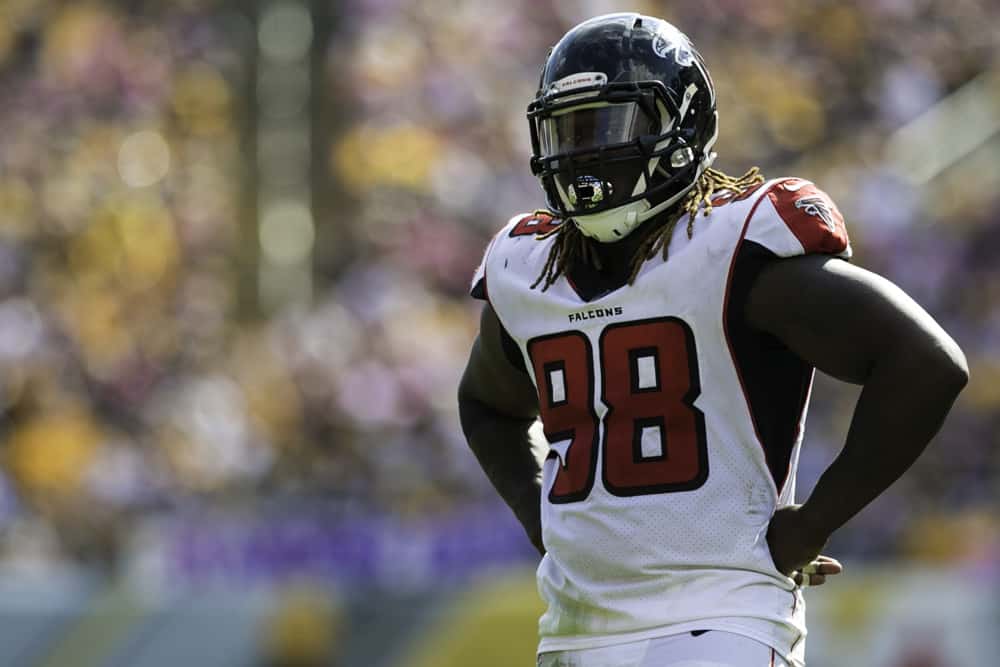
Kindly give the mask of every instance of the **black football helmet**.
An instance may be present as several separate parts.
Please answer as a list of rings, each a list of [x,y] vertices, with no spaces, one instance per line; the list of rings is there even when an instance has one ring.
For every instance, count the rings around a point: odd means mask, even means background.
[[[584,234],[605,243],[620,240],[641,223],[681,200],[716,157],[711,149],[717,137],[716,91],[702,59],[685,35],[665,20],[633,13],[616,13],[593,18],[572,28],[551,50],[543,68],[539,90],[528,108],[533,154],[530,167],[541,182],[550,207],[566,219],[572,219]]]

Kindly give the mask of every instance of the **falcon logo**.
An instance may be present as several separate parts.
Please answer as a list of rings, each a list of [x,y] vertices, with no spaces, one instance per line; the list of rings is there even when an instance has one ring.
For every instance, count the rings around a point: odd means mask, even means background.
[[[658,57],[667,58],[672,51],[675,61],[682,66],[691,66],[694,62],[694,55],[687,38],[677,30],[665,27],[661,27],[660,31],[655,36],[652,43],[652,49]]]
[[[806,214],[820,218],[823,222],[832,232],[836,233],[837,229],[831,209],[823,198],[819,196],[806,196],[795,201],[795,208],[803,210]],[[784,186],[789,190],[788,186]]]

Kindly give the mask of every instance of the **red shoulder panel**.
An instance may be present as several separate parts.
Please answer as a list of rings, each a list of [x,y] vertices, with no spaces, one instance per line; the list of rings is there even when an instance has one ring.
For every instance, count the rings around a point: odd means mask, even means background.
[[[508,233],[510,237],[545,234],[559,226],[562,221],[542,212],[523,215]]]
[[[812,183],[802,179],[792,178],[782,181],[769,189],[767,194],[779,215],[803,246],[805,253],[838,254],[848,249],[849,241],[844,219],[837,207],[830,197]]]

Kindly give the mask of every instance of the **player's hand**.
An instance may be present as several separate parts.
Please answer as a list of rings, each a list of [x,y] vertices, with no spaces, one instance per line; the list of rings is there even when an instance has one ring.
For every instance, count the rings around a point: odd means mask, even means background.
[[[799,585],[819,585],[824,584],[827,576],[839,574],[843,569],[839,562],[829,557],[820,555],[821,549],[825,546],[829,535],[810,522],[797,505],[782,508],[776,511],[769,525],[767,539],[773,560],[778,570],[790,577]]]
[[[843,571],[843,567],[841,563],[834,558],[822,555],[818,555],[815,559],[792,574],[792,578],[796,585],[803,586],[816,586],[823,585],[826,581],[827,576],[839,574]]]

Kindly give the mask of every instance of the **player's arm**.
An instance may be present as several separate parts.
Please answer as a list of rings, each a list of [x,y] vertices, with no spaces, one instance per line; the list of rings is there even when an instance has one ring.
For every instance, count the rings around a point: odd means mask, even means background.
[[[469,445],[491,482],[522,524],[535,547],[544,554],[541,536],[540,507],[541,465],[533,450],[529,430],[538,415],[537,395],[533,384],[524,369],[514,365],[502,339],[507,335],[491,306],[486,304],[482,312],[479,335],[474,342],[458,393],[461,424]],[[513,342],[508,338],[508,351]]]
[[[835,258],[813,255],[776,261],[762,271],[750,291],[745,313],[750,325],[773,334],[803,359],[832,376],[863,386],[843,449],[822,476],[805,504],[777,512],[767,535],[778,569],[788,573],[811,561],[834,532],[892,484],[913,463],[933,437],[968,379],[967,361],[956,343],[922,308],[889,280]]]

